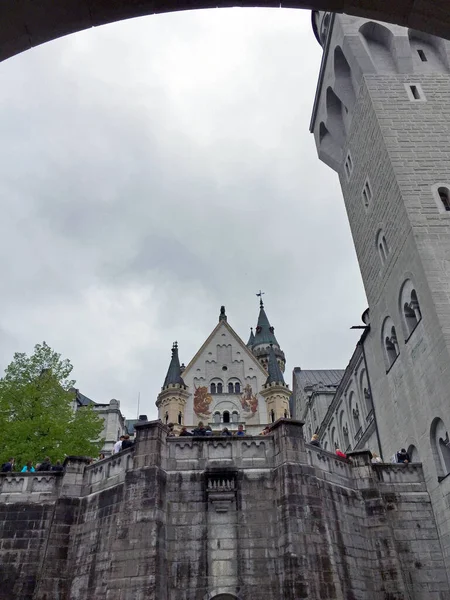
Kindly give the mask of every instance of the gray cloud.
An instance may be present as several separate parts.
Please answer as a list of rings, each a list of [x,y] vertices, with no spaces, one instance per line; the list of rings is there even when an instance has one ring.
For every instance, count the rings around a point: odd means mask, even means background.
[[[78,387],[99,402],[118,397],[127,415],[134,416],[137,393],[141,392],[141,410],[154,415],[154,402],[167,368],[172,340],[178,339],[182,359],[187,362],[214,327],[221,303],[226,305],[230,323],[246,341],[249,326],[255,324],[258,308],[255,291],[264,288],[267,311],[288,359],[288,368],[338,368],[346,366],[358,337],[350,330],[366,305],[337,177],[318,161],[308,128],[321,54],[310,27],[310,14],[302,11],[225,9],[157,16],[120,23],[60,39],[1,64],[0,119],[0,195],[1,199],[0,244],[3,284],[0,299],[0,367],[5,367],[15,351],[27,351],[44,339],[74,363]]]

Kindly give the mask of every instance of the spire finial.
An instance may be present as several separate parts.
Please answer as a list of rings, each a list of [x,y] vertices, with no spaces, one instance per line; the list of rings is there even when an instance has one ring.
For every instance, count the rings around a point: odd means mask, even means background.
[[[256,295],[256,296],[260,298],[260,308],[262,308],[264,307],[262,297],[265,293],[264,292],[260,290]]]

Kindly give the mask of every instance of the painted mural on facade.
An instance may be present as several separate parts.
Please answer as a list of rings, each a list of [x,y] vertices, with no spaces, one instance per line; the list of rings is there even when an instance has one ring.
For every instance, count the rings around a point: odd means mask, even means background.
[[[247,384],[244,389],[241,398],[241,403],[243,411],[243,417],[246,419],[250,419],[255,416],[258,408],[258,398],[253,392],[251,385]]]
[[[207,418],[211,413],[209,407],[212,402],[212,397],[208,390],[206,386],[195,387],[193,407],[194,406],[194,413],[199,417]]]

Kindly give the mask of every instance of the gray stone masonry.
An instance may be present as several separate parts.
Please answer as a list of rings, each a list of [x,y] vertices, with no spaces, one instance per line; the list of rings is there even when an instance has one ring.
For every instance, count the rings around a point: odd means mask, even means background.
[[[450,597],[437,531],[420,464],[403,465],[371,464],[369,451],[353,452],[349,461],[304,443],[302,422],[282,419],[275,423],[269,436],[230,438],[167,438],[168,429],[157,421],[138,426],[136,447],[88,467],[84,458],[69,457],[64,474],[0,474],[0,600],[211,600],[218,598],[246,600],[444,600]]]

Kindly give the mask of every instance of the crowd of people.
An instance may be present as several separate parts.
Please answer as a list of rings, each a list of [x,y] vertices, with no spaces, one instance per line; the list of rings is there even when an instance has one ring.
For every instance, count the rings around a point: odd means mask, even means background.
[[[392,463],[396,463],[407,464],[411,462],[410,456],[406,450],[403,448],[393,456],[390,461]],[[318,434],[313,434],[309,444],[321,448],[321,445]],[[371,452],[372,457],[371,460],[372,464],[382,463],[381,457],[375,452]],[[338,457],[342,458],[347,459],[347,454],[340,449],[336,447],[335,453]]]
[[[226,427],[216,434],[212,430],[211,426],[207,425],[205,426],[203,422],[199,422],[197,426],[190,431],[189,432],[187,426],[183,426],[178,434],[177,434],[173,423],[168,423],[167,425],[169,429],[168,437],[174,437],[178,435],[181,437],[190,436],[196,436],[205,437],[217,435],[222,437],[243,436],[247,436],[243,424],[239,424],[237,431],[233,433]],[[260,435],[267,435],[270,431],[270,427],[266,426]]]
[[[48,472],[52,471],[54,472],[63,471],[64,468],[60,460],[57,460],[55,464],[52,463],[49,457],[45,457],[43,461],[34,465],[32,461],[27,461],[25,465],[21,469],[20,464],[16,464],[15,458],[11,457],[7,462],[2,465],[1,472]]]

